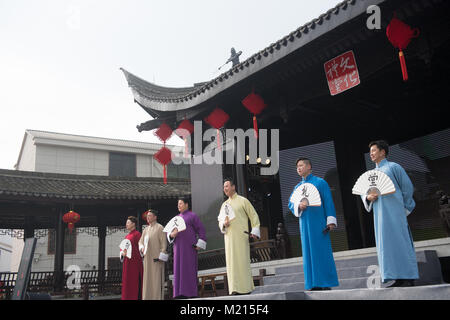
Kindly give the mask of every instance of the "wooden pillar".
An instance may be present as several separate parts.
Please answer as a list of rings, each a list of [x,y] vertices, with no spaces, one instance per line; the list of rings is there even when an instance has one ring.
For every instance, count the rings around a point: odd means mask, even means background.
[[[33,238],[34,236],[34,232],[35,228],[34,227],[34,217],[27,217],[25,222],[24,233],[24,241],[28,238]]]
[[[56,231],[55,259],[54,262],[54,292],[62,292],[64,287],[64,246],[65,230],[65,226],[63,221],[63,217],[64,213],[63,209],[59,209],[56,219],[55,227]]]
[[[98,240],[99,238],[98,247],[98,276],[99,288],[99,292],[102,292],[104,287],[105,272],[105,268],[106,246],[106,227],[103,223],[102,219],[99,216],[98,231]]]

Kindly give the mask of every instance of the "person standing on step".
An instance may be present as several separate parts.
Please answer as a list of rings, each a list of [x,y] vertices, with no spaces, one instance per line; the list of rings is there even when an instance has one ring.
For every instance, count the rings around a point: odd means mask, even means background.
[[[143,259],[143,277],[142,300],[163,300],[164,296],[164,271],[165,267],[164,262],[167,262],[168,258],[168,254],[166,253],[167,245],[166,235],[163,231],[163,226],[157,222],[157,216],[155,210],[147,210],[146,218],[148,225],[144,230],[139,241],[139,247],[140,253]]]
[[[122,272],[122,291],[121,300],[141,300],[142,295],[141,293],[142,287],[143,269],[142,258],[139,252],[139,241],[141,237],[141,233],[136,230],[137,218],[133,216],[128,216],[126,223],[126,228],[130,233],[124,238],[130,241],[131,247],[120,251],[120,259],[123,263]],[[131,250],[131,257],[130,257],[128,250]]]
[[[410,179],[403,168],[398,163],[390,162],[386,159],[390,148],[385,140],[379,140],[369,143],[371,161],[376,164],[375,170],[379,170],[385,173],[392,181],[396,189],[395,193],[381,196],[374,193],[366,196],[361,196],[365,208],[369,213],[373,207],[375,237],[381,278],[383,283],[396,280],[390,287],[397,287],[414,286],[414,280],[419,278],[418,267],[412,235],[408,224],[407,217],[415,207],[415,202],[413,198],[414,187]]]
[[[256,239],[260,239],[260,223],[258,215],[249,200],[244,197],[237,194],[235,183],[230,179],[225,179],[224,184],[224,192],[228,199],[222,204],[221,209],[230,211],[234,215],[234,219],[219,222],[219,228],[224,235],[226,266],[229,294],[235,295],[242,294],[249,294],[255,289],[250,264],[250,250],[249,237]],[[248,227],[249,220],[252,228],[249,234]]]
[[[339,286],[338,278],[332,250],[329,232],[337,226],[336,214],[332,196],[330,189],[327,183],[324,179],[317,177],[312,174],[312,165],[310,159],[301,157],[296,162],[297,172],[302,179],[295,187],[289,199],[288,207],[294,215],[298,214],[300,228],[305,285],[305,290],[330,290],[330,287]],[[320,195],[321,206],[308,206],[307,202],[303,200],[298,203],[292,198],[298,188],[305,188],[304,183],[310,183],[316,188]]]
[[[179,198],[178,205],[179,216],[183,218],[186,226],[186,230],[180,231],[176,228],[169,234],[167,234],[169,243],[173,243],[173,298],[180,299],[198,297],[198,251],[201,249],[205,250],[207,245],[206,240],[206,234],[205,229],[200,219],[193,211],[189,210],[190,198]]]

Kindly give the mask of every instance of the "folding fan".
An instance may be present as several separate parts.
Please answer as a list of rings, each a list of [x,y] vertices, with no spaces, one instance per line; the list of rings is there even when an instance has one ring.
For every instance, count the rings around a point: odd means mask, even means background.
[[[295,215],[298,216],[298,207],[301,201],[306,201],[307,206],[321,206],[321,202],[320,193],[314,185],[310,183],[304,183],[297,188],[294,192],[291,198],[290,202],[294,204],[295,211]]]
[[[358,195],[366,195],[372,193],[376,193],[380,195],[384,195],[394,193],[396,190],[394,185],[391,179],[384,172],[377,170],[369,170],[362,174],[357,180],[352,190],[352,193]]]
[[[230,204],[226,203],[222,206],[222,207],[219,214],[218,219],[219,222],[225,222],[226,218],[228,217],[229,222],[235,218],[235,214]]]
[[[130,260],[131,258],[132,250],[132,246],[130,240],[126,239],[122,240],[119,246],[121,252],[126,249],[127,251],[126,257],[127,256]]]
[[[175,216],[168,222],[163,230],[165,232],[170,233],[176,228],[177,228],[179,232],[183,231],[186,229],[186,225],[184,219],[180,216]]]

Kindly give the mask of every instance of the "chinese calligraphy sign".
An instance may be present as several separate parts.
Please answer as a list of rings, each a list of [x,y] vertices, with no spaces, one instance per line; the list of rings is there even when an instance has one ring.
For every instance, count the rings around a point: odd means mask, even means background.
[[[354,87],[360,84],[360,80],[355,58],[353,51],[348,51],[324,63],[324,67],[327,80],[330,92],[332,96],[336,95]]]

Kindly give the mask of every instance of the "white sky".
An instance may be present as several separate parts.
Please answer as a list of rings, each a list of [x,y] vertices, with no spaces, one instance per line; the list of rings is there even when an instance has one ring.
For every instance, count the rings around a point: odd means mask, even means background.
[[[276,41],[335,6],[341,0],[146,0],[0,0],[0,169],[12,169],[17,160],[25,130],[30,129],[102,137],[150,142],[159,142],[152,132],[138,132],[135,126],[152,118],[135,102],[120,67],[124,68],[142,78],[159,85],[176,87],[190,86],[197,82],[207,81],[220,74],[215,70],[229,59],[231,46],[242,52],[241,61]],[[175,137],[168,143],[179,143]],[[220,71],[229,69],[229,65]]]

